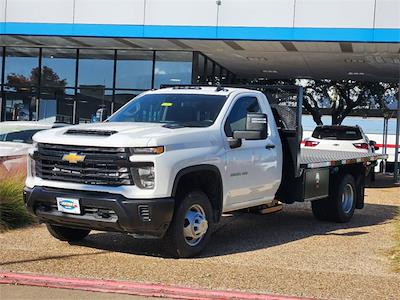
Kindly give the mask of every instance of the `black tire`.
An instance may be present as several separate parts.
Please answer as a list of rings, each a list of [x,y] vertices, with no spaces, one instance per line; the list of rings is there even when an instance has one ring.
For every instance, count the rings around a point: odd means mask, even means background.
[[[370,180],[371,182],[375,182],[376,177],[375,174],[376,176],[375,169],[374,167],[373,167],[370,172]]]
[[[179,258],[187,258],[196,256],[204,249],[209,240],[212,231],[213,221],[212,219],[213,215],[212,207],[208,198],[204,192],[196,190],[187,193],[182,198],[178,200],[173,219],[164,238],[165,246],[166,250],[174,257]],[[192,207],[199,207],[203,210],[208,226],[207,230],[200,240],[199,238],[197,245],[189,245],[190,242],[195,243],[195,239],[188,241],[184,234],[184,227],[188,222],[186,215]]]
[[[332,221],[336,222],[341,223],[349,222],[353,216],[357,200],[357,192],[354,179],[350,174],[343,176],[337,187],[329,198],[315,201],[312,201],[312,210],[314,215],[316,219],[324,221]],[[351,192],[351,196],[347,196],[353,199],[351,201],[344,201],[345,204],[342,203],[342,195],[343,197],[346,191],[346,195]]]
[[[48,224],[47,223],[47,228],[50,234],[57,239],[62,241],[75,242],[83,240],[90,232],[90,230],[80,229],[69,228],[65,227]]]
[[[372,165],[368,167],[367,166],[365,175],[366,177],[366,181],[367,183],[371,183],[375,181],[375,167],[376,166]]]

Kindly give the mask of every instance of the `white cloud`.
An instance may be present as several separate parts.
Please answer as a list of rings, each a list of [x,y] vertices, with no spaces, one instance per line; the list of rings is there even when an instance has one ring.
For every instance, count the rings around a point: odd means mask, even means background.
[[[155,74],[158,75],[166,75],[167,74],[165,70],[160,70],[159,68],[155,68]]]

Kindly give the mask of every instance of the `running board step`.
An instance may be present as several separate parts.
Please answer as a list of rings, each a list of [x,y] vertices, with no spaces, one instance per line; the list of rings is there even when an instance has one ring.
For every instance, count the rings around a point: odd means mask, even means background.
[[[258,213],[263,214],[267,214],[277,212],[282,210],[283,209],[283,205],[276,200],[273,201],[273,202],[267,205],[263,205],[258,212]]]

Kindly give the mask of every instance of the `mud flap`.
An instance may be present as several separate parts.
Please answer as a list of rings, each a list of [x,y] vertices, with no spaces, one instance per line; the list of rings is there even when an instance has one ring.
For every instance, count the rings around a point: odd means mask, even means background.
[[[356,181],[356,188],[357,192],[356,203],[356,209],[360,209],[364,208],[364,204],[365,188],[365,178],[364,173],[361,173],[360,176],[357,176]]]

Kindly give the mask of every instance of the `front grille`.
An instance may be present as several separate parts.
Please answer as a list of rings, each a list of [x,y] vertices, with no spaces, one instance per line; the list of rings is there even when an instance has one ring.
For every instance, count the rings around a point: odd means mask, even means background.
[[[81,207],[82,215],[88,216],[92,216],[93,218],[110,221],[116,221],[118,220],[118,216],[114,210],[106,208],[93,207],[89,206],[82,205]],[[47,212],[55,212],[59,210],[55,201],[51,202],[37,202],[34,210],[38,209],[38,208]]]
[[[43,179],[84,184],[113,186],[130,185],[134,184],[129,165],[129,154],[126,148],[96,147],[45,144],[38,144],[38,152],[36,156],[36,172],[37,176]],[[63,160],[63,157],[72,153],[84,157],[83,161],[73,163]]]

